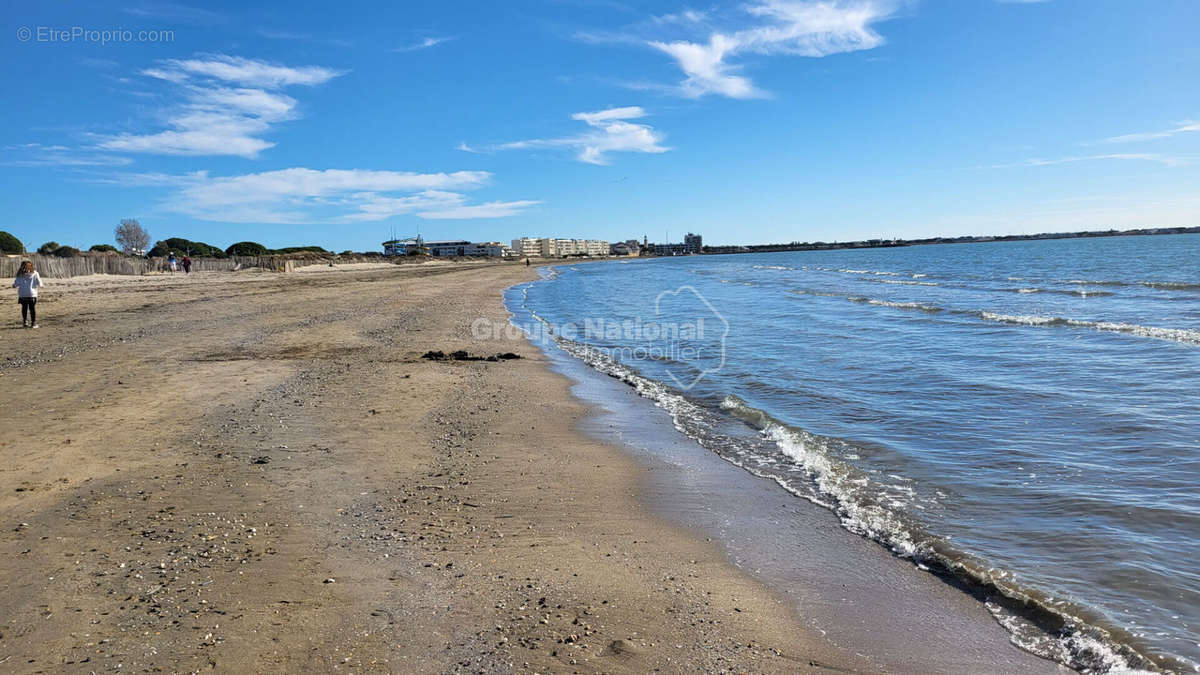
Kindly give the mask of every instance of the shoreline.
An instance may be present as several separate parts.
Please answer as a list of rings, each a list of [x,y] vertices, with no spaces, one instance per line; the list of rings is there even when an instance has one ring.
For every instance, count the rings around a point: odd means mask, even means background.
[[[520,267],[482,266],[272,275],[215,274],[203,281],[48,287],[42,331],[0,330],[5,353],[0,378],[10,389],[37,392],[37,429],[2,443],[10,462],[0,473],[1,537],[12,592],[0,599],[0,655],[18,670],[215,669],[640,672],[654,668],[778,672],[875,671],[871,661],[829,643],[763,586],[727,561],[718,546],[646,512],[639,493],[644,468],[620,449],[588,438],[574,430],[590,413],[534,345],[475,341],[468,326],[478,316],[507,322],[499,290],[532,276]],[[425,350],[482,354],[512,350],[524,358],[496,363],[423,361]],[[6,419],[22,419],[18,400],[0,404]]]
[[[662,518],[719,544],[727,560],[759,582],[795,612],[797,619],[820,632],[824,639],[859,653],[882,672],[1073,672],[1068,668],[1018,647],[980,599],[957,584],[914,565],[873,540],[846,530],[831,510],[796,495],[773,480],[730,462],[682,432],[672,413],[628,382],[549,341],[541,343],[555,370],[573,380],[572,394],[594,410],[578,424],[581,431],[590,437],[618,447],[643,466],[643,503]],[[518,310],[518,292],[509,296],[510,311]]]

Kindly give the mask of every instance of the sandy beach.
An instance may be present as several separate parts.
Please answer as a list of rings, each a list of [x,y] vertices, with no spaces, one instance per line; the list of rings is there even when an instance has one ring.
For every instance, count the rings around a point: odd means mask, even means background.
[[[716,543],[650,515],[639,496],[644,469],[626,453],[580,434],[575,427],[587,411],[537,348],[524,342],[474,341],[469,327],[474,319],[505,320],[501,289],[536,275],[526,266],[444,264],[377,268],[342,267],[282,275],[254,271],[153,277],[50,280],[39,305],[40,330],[21,330],[14,301],[0,333],[4,464],[0,470],[1,545],[6,591],[0,599],[0,662],[5,672],[216,671],[569,672],[807,672],[874,670],[866,659],[828,644],[784,602],[725,560]],[[429,350],[485,356],[512,350],[522,358],[496,361],[440,361],[420,358]]]

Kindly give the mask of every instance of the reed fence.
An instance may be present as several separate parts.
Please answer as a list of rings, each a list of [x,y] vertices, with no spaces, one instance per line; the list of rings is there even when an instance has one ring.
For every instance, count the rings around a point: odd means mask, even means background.
[[[115,255],[83,255],[65,258],[35,254],[18,256],[0,256],[0,278],[10,278],[15,276],[23,260],[31,260],[42,277],[50,278],[62,278],[98,274],[121,275],[140,275],[170,271],[166,258],[140,258]],[[227,271],[256,268],[288,273],[297,267],[315,264],[328,264],[329,258],[315,258],[295,259],[284,256],[268,255],[269,256],[216,258],[192,258],[192,272]]]

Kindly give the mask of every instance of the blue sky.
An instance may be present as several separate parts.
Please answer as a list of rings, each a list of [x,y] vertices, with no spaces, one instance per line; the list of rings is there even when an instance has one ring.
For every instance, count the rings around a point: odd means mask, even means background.
[[[272,246],[316,244],[333,249],[373,250],[390,234],[505,241],[518,236],[680,239],[685,231],[700,232],[710,244],[1049,231],[1200,224],[1200,4],[1191,0],[1000,2],[996,0],[753,0],[707,3],[563,0],[493,3],[404,2],[170,3],[107,2],[6,3],[1,51],[6,105],[0,108],[0,195],[6,208],[0,226],[33,247],[49,239],[82,247],[109,241],[120,218],[137,217],[155,239],[179,236],[223,246],[247,238]]]

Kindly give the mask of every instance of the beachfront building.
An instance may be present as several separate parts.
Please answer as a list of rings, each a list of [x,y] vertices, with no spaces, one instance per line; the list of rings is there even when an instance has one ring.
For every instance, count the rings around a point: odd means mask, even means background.
[[[424,243],[420,236],[401,239],[393,239],[382,243],[385,256],[404,256],[412,254],[426,254],[429,252],[424,248]]]
[[[529,237],[520,237],[522,238],[513,239],[511,243],[511,248],[513,255],[520,257],[535,257],[541,255],[540,248],[540,244],[538,239]]]
[[[687,255],[687,251],[682,243],[668,243],[664,244],[652,244],[656,256],[674,256]]]
[[[512,240],[512,254],[521,257],[536,257],[555,258],[580,256],[595,257],[604,257],[609,255],[610,250],[609,243],[603,240],[579,239],[544,237],[540,238],[525,237]]]
[[[439,241],[429,241],[425,243],[429,250],[431,255],[435,257],[446,257],[463,256],[467,247],[471,246],[471,242],[464,240],[443,240]]]
[[[661,256],[673,256],[699,254],[703,252],[702,236],[688,232],[685,236],[684,242],[680,243],[646,244],[646,247],[652,248],[654,255]]]
[[[560,257],[565,247],[562,242],[569,241],[553,238],[539,238],[539,255],[543,257]]]
[[[473,256],[504,257],[510,254],[510,249],[499,242],[472,243],[466,240],[446,240],[442,241],[429,241],[424,243],[433,257],[469,257]]]
[[[560,238],[541,238],[539,242],[539,252],[542,257],[570,257],[579,256],[600,257],[607,256],[609,252],[609,246],[607,241],[599,240],[572,239]]]
[[[481,255],[491,257],[511,257],[514,255],[513,251],[509,246],[497,241],[474,243],[472,246],[475,253],[468,253],[468,255]]]
[[[631,239],[623,242],[619,242],[611,244],[609,254],[615,256],[637,256],[641,254],[642,244],[635,239]]]
[[[472,256],[505,257],[511,255],[511,249],[499,242],[492,242],[474,243],[464,240],[425,241],[418,237],[390,240],[382,243],[385,256],[426,255],[441,257]]]

